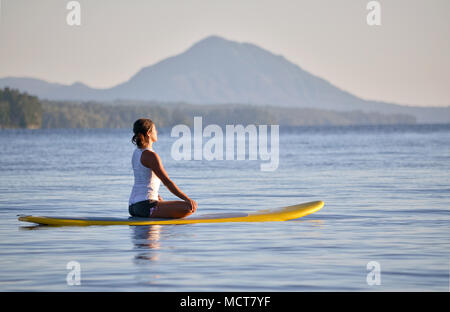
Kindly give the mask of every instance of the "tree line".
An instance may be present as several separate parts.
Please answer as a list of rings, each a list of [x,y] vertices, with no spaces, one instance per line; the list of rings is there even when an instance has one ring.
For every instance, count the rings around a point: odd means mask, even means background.
[[[135,120],[139,118],[151,118],[158,127],[171,127],[178,124],[185,124],[192,127],[194,116],[202,116],[204,124],[216,124],[220,125],[233,124],[275,124],[291,126],[334,125],[365,125],[388,124],[411,124],[417,122],[414,116],[400,114],[390,115],[378,113],[367,113],[360,111],[343,112],[305,108],[286,108],[263,106],[256,106],[245,104],[196,105],[185,103],[168,103],[123,101],[119,103],[77,102],[68,102],[41,100],[36,97],[13,89],[0,89],[0,128],[130,128]]]
[[[17,90],[12,90],[8,88],[0,89],[0,128],[41,128],[42,124],[42,114],[43,116],[42,104],[36,96],[32,96],[25,93],[21,93]]]

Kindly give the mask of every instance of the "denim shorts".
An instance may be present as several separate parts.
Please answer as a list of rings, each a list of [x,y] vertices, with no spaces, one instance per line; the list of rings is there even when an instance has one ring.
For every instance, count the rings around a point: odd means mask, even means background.
[[[156,210],[158,201],[148,199],[150,200],[146,200],[135,203],[129,206],[129,214],[134,217],[139,217],[148,218],[152,217],[153,212]]]

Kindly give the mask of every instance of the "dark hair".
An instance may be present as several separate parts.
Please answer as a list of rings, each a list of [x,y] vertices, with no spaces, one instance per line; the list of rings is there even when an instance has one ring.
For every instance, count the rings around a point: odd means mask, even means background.
[[[141,148],[149,143],[149,138],[146,133],[150,130],[151,131],[154,124],[152,120],[143,118],[142,118],[135,121],[133,126],[133,130],[134,134],[131,140],[133,144],[137,145],[140,149]]]

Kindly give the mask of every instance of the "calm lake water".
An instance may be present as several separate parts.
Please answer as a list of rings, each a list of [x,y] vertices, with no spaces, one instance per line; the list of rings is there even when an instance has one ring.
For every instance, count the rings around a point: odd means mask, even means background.
[[[90,129],[86,130],[0,130],[0,291],[445,291],[449,291],[450,242],[450,125],[416,125],[408,126],[280,128],[279,167],[272,172],[260,171],[261,161],[175,161],[169,152],[175,139],[170,137],[170,129],[160,129],[159,140],[153,147],[158,152],[169,175],[183,191],[199,203],[197,214],[234,211],[245,212],[323,199],[325,206],[321,211],[300,219],[284,222],[140,226],[47,227],[17,221],[16,214],[128,217],[127,203],[133,180],[130,159],[134,147],[130,142],[131,130]],[[71,260],[80,263],[80,286],[70,286],[65,279],[71,270],[66,267]],[[161,194],[164,199],[176,199],[161,185]],[[379,285],[369,285],[367,276],[377,278]],[[367,265],[374,260],[379,266],[379,271]]]

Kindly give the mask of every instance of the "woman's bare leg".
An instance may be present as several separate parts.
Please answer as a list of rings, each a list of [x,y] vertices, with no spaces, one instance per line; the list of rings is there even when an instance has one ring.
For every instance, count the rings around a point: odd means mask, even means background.
[[[182,218],[190,215],[194,212],[191,210],[191,206],[189,202],[181,201],[158,201],[156,208],[151,217],[164,218]]]

